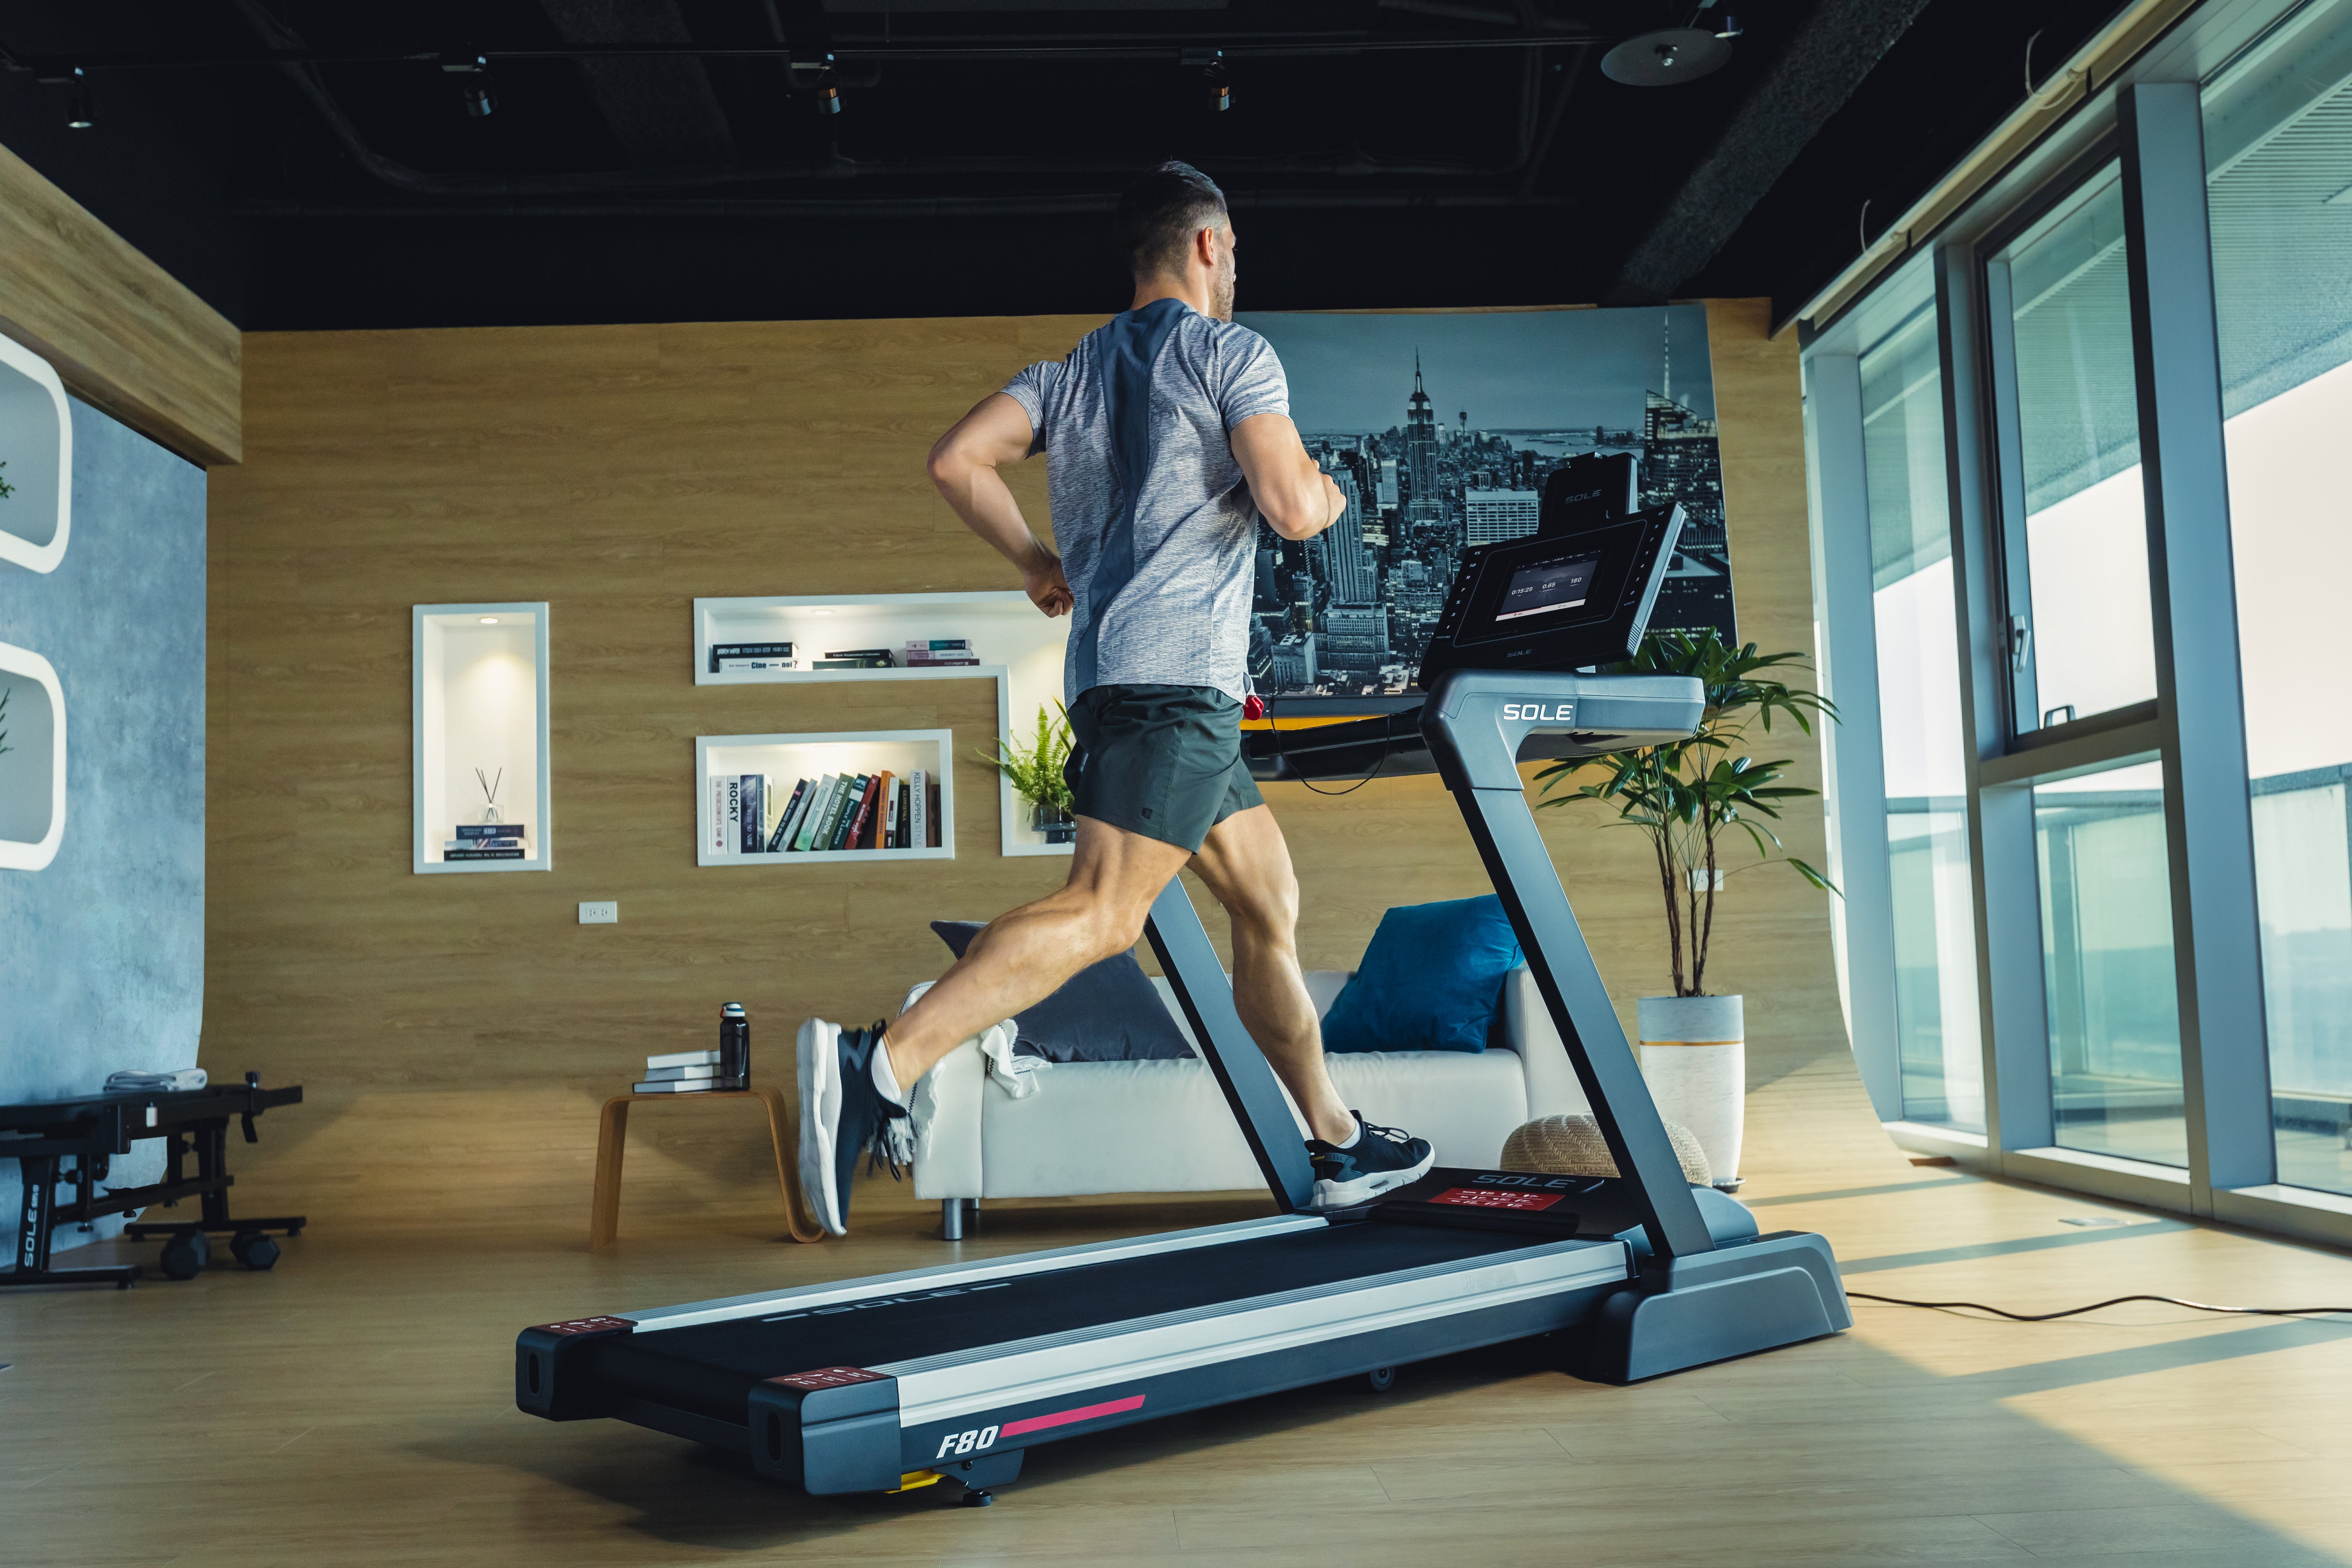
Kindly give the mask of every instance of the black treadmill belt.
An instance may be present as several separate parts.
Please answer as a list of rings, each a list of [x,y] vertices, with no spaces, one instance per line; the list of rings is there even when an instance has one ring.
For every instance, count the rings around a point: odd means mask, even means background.
[[[795,1309],[668,1330],[642,1330],[597,1343],[593,1360],[595,1374],[611,1391],[740,1424],[751,1385],[771,1377],[831,1366],[869,1366],[933,1355],[1527,1247],[1541,1240],[1523,1234],[1423,1226],[1358,1223],[1087,1264],[1002,1280],[978,1278],[946,1296],[919,1289],[809,1310]]]

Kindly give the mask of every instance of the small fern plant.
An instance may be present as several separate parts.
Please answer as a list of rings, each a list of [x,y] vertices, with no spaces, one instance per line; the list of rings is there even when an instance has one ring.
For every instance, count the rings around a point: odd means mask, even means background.
[[[976,751],[976,756],[1002,773],[1017,795],[1053,816],[1067,816],[1074,802],[1064,772],[1075,744],[1065,707],[1057,701],[1058,718],[1043,705],[1039,706],[1034,740],[1026,749],[1000,740],[993,750]]]
[[[0,688],[0,722],[5,722],[9,697],[13,688]],[[0,755],[4,755],[13,749],[5,744],[8,731],[4,728],[0,728]]]
[[[14,488],[4,477],[0,477],[0,500],[5,500],[14,494]],[[5,460],[0,460],[0,469],[5,469]]]

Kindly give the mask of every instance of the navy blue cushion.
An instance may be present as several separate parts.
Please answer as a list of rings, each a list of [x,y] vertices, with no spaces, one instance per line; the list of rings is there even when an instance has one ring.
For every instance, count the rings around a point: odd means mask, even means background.
[[[1482,1051],[1502,1030],[1501,995],[1504,978],[1525,960],[1498,898],[1490,896],[1387,910],[1357,971],[1322,1021],[1323,1040],[1328,1052],[1426,1050]]]
[[[1016,1016],[1017,1052],[1062,1062],[1191,1058],[1194,1053],[1176,1026],[1159,993],[1129,951],[1081,970],[1048,998]],[[983,926],[982,922],[940,921],[930,924],[959,959]]]

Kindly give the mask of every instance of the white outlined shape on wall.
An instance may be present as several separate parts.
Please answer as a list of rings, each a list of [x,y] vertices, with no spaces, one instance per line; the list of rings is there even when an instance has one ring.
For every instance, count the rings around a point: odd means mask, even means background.
[[[54,369],[43,359],[12,341],[0,336],[0,461],[6,465],[0,473],[14,493],[0,501],[0,560],[42,574],[53,572],[64,557],[70,536],[71,421],[65,392]]]
[[[5,753],[0,753],[0,869],[41,870],[51,863],[61,841],[67,816],[67,727],[65,700],[54,668],[40,654],[0,642],[0,688],[9,689],[10,700],[0,724],[7,732]]]

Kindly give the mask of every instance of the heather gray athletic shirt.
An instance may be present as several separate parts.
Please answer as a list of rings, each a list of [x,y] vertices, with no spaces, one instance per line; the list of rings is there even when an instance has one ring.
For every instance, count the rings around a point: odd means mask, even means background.
[[[1065,686],[1067,701],[1097,685],[1168,684],[1214,688],[1239,700],[1244,697],[1257,512],[1227,437],[1234,425],[1259,414],[1288,414],[1286,380],[1272,347],[1255,331],[1201,315],[1178,300],[1165,299],[1120,315],[1082,340],[1065,361],[1031,364],[1003,389],[1023,405],[1034,430],[1032,450],[1045,452],[1054,531],[1075,600]]]

